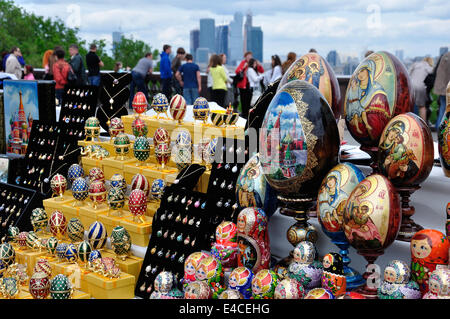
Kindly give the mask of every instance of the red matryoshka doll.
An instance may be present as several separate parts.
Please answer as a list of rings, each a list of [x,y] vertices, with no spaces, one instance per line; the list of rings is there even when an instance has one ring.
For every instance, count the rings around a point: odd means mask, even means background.
[[[410,246],[411,252],[411,270],[412,280],[416,281],[419,285],[422,295],[428,292],[428,281],[431,274],[436,268],[437,265],[447,265],[449,260],[449,248],[450,246],[449,241],[444,234],[439,231],[432,229],[425,229],[418,232],[412,237]]]
[[[275,290],[274,300],[275,299],[303,299],[304,295],[305,295],[305,291],[302,284],[296,280],[291,278],[287,278],[279,282]]]
[[[252,281],[252,299],[273,299],[276,287],[278,284],[278,278],[277,274],[273,271],[268,269],[262,269],[257,273]]]
[[[423,299],[450,299],[450,269],[443,267],[445,268],[439,268],[433,271],[430,276],[429,281],[429,290],[425,295],[424,293]]]
[[[185,259],[184,270],[184,278],[182,279],[183,287],[186,288],[186,286],[190,283],[195,281],[195,275],[197,270],[200,263],[204,258],[209,257],[209,254],[202,252],[193,252],[195,253],[190,254],[186,260]]]
[[[187,299],[211,299],[212,297],[212,291],[210,287],[207,282],[203,281],[196,281],[189,283],[185,289],[185,293],[184,298]]]
[[[223,284],[224,278],[223,268],[220,261],[216,257],[212,256],[208,256],[202,260],[199,264],[196,272],[195,279],[199,281],[207,281],[213,293],[213,299],[218,299],[219,295],[226,289]]]
[[[252,296],[252,282],[254,275],[252,271],[248,268],[244,267],[237,267],[231,272],[229,276],[228,285],[230,289],[234,289],[239,291],[245,299],[250,299]]]
[[[330,253],[325,255],[323,259],[322,287],[331,291],[334,296],[338,297],[346,293],[346,278],[344,274],[342,256],[337,253]]]
[[[221,261],[222,265],[226,271],[231,268],[235,268],[237,264],[237,244],[236,240],[237,236],[237,229],[236,225],[232,222],[228,221],[224,221],[216,227],[216,243],[214,243],[210,253]]]
[[[238,267],[246,267],[250,269],[255,273],[262,269],[268,269],[270,262],[270,246],[267,228],[268,223],[266,215],[262,209],[258,208],[245,208],[239,213],[237,221],[238,240]]]

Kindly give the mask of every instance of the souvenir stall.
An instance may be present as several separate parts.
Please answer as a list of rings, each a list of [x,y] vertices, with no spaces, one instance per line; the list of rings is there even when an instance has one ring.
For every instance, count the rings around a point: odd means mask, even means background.
[[[389,52],[379,51],[365,58],[352,75],[344,96],[340,92],[336,77],[326,60],[316,53],[308,53],[292,64],[281,80],[270,85],[251,110],[248,123],[230,108],[224,109],[200,96],[191,106],[178,94],[169,99],[159,93],[149,99],[140,91],[134,96],[131,115],[126,108],[130,77],[127,73],[102,74],[103,87],[66,87],[58,122],[47,122],[34,116],[31,128],[14,122],[24,120],[22,93],[18,93],[19,112],[11,121],[12,132],[5,146],[22,156],[17,163],[8,156],[9,170],[16,166],[13,184],[9,175],[0,186],[0,272],[0,297],[26,299],[84,299],[338,299],[449,299],[449,209],[448,199],[450,180],[450,84],[448,89],[446,114],[439,129],[436,143],[428,126],[412,112],[414,101],[408,75],[402,63]],[[344,120],[353,145],[342,146],[337,121]],[[5,105],[12,102],[5,97]]]

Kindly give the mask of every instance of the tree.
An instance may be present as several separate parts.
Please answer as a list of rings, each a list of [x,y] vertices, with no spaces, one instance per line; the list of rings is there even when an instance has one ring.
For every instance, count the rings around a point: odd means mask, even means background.
[[[122,36],[121,41],[117,43],[115,43],[115,47],[113,49],[113,56],[116,61],[121,61],[124,67],[129,67],[133,68],[141,58],[145,56],[146,53],[151,52],[151,47],[144,42],[140,40],[134,40],[133,37],[127,38],[124,36]]]

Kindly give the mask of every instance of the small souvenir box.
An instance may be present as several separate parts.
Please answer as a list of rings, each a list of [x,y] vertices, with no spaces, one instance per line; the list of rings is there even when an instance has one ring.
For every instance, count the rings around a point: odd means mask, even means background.
[[[130,299],[134,298],[134,294],[135,276],[122,272],[119,278],[110,279],[95,273],[91,273],[86,276],[86,281],[88,282],[89,290],[88,290],[92,297],[98,299]]]

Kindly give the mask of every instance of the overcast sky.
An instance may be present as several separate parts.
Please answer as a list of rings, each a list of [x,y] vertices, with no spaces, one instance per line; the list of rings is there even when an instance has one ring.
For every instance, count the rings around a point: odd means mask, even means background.
[[[261,26],[264,33],[264,60],[269,60],[271,55],[276,54],[285,56],[290,50],[302,55],[314,46],[323,57],[334,48],[342,55],[360,56],[367,50],[386,50],[393,53],[397,50],[403,49],[405,58],[426,55],[437,56],[441,46],[450,46],[450,0],[383,0],[379,1],[349,0],[332,1],[328,0],[316,0],[312,1],[294,0],[275,1],[271,0],[248,1],[229,0],[225,1],[175,0],[95,0],[68,1],[60,0],[15,0],[15,3],[34,13],[48,17],[59,16],[69,26],[79,26],[81,36],[89,41],[102,38],[112,43],[112,32],[121,29],[127,37],[131,35],[161,50],[162,44],[169,43],[175,47],[182,46],[189,51],[189,30],[199,27],[199,19],[205,17],[214,18],[217,25],[230,22],[235,11],[240,11],[244,14],[250,9],[253,14],[253,25]]]

